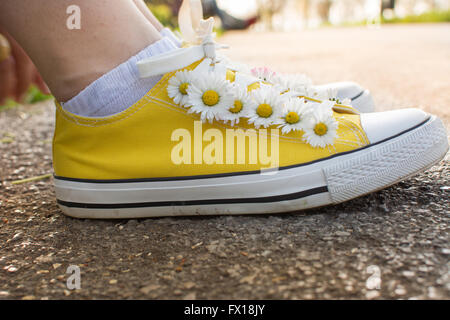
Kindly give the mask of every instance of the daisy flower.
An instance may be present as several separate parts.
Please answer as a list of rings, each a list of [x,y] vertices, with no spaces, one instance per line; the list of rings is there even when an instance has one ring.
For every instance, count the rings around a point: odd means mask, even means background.
[[[337,104],[341,104],[341,101],[337,97],[338,92],[337,89],[333,89],[331,88],[329,89],[328,89],[317,92],[315,98],[322,101],[326,101],[328,100],[333,102]]]
[[[352,100],[349,98],[347,98],[343,100],[338,103],[339,104],[346,106],[350,106],[351,108],[352,104]]]
[[[312,98],[316,96],[316,92],[313,87],[303,87],[305,88],[294,90],[296,91],[288,91],[284,90],[284,93],[282,90],[281,93],[285,99],[296,98],[302,98],[307,97]],[[313,102],[304,100],[309,104],[310,108],[314,105]],[[277,89],[280,91],[281,86],[277,85]]]
[[[262,67],[258,68],[255,68],[251,70],[251,72],[253,76],[258,78],[263,81],[268,82],[273,82],[274,78],[275,78],[276,74],[275,72],[266,67]]]
[[[280,125],[279,128],[281,128],[282,133],[285,134],[295,130],[299,131],[303,129],[307,124],[309,120],[312,110],[309,103],[306,102],[305,99],[295,98],[290,98],[286,103],[280,119],[275,123]]]
[[[246,88],[245,88],[236,85],[232,87],[233,99],[234,100],[230,106],[226,109],[224,111],[220,116],[222,120],[226,121],[230,121],[232,126],[239,123],[241,117],[247,117],[250,109],[254,108],[254,102],[251,98]]]
[[[256,128],[258,128],[262,126],[266,128],[275,123],[279,118],[282,114],[283,106],[285,102],[280,93],[267,86],[265,86],[251,92],[254,103],[253,107],[249,111],[249,123],[253,123]]]
[[[308,88],[312,86],[312,80],[307,77],[306,75],[302,74],[281,74],[283,75],[278,75],[274,77],[273,81],[278,85],[285,89],[291,90],[293,91],[297,91],[301,93],[309,91],[308,90]]]
[[[237,62],[238,61],[233,61],[226,56],[222,54],[217,54],[217,58],[219,62],[227,66],[227,68],[233,71],[242,73],[247,74],[251,74],[251,70],[249,66],[243,63]]]
[[[189,113],[199,113],[203,122],[207,121],[211,122],[215,119],[220,120],[220,116],[229,106],[233,104],[233,96],[231,93],[230,83],[223,78],[214,73],[211,72],[205,73],[193,80],[187,91],[189,96],[188,103],[191,107]]]
[[[313,147],[317,147],[324,148],[328,145],[333,145],[334,141],[337,137],[338,123],[333,116],[332,109],[333,103],[330,101],[325,101],[318,106],[310,115],[310,119],[303,129],[304,131],[303,139],[309,144]]]
[[[179,71],[169,80],[167,90],[169,97],[173,99],[176,104],[180,104],[182,106],[188,106],[188,89],[192,81],[192,71]]]

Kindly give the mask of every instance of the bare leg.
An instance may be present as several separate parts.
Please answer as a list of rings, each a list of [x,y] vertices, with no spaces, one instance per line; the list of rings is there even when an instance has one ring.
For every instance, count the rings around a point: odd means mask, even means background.
[[[136,5],[141,12],[152,25],[159,31],[161,31],[164,27],[161,23],[153,14],[149,9],[145,3],[144,0],[133,0]]]
[[[17,40],[34,62],[46,82],[57,99],[61,101],[67,101],[104,74],[149,45],[161,39],[159,32],[141,13],[131,1],[90,0],[1,0],[0,5],[0,24]],[[78,5],[81,10],[81,30],[70,30],[65,26],[69,15],[65,12],[70,5]]]

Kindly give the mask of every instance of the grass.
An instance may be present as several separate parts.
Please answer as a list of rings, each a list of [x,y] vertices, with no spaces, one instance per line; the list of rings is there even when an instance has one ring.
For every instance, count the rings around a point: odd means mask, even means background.
[[[393,23],[435,23],[450,22],[450,10],[445,11],[431,11],[418,15],[412,15],[401,18],[396,17],[389,19],[382,18],[382,23],[388,23],[386,24]]]
[[[450,10],[445,11],[431,11],[418,15],[412,15],[406,16],[402,18],[396,17],[388,19],[382,17],[380,23],[383,24],[399,24],[422,23],[446,23],[450,22]],[[367,19],[362,21],[350,22],[345,22],[338,25],[334,25],[328,22],[322,24],[323,27],[355,27],[366,26],[368,23]]]
[[[47,100],[52,98],[52,96],[50,95],[43,94],[37,87],[33,86],[31,86],[28,91],[24,100],[22,103],[17,102],[11,99],[9,99],[2,105],[0,105],[0,111],[1,111],[15,107],[21,104],[31,104],[36,103]]]

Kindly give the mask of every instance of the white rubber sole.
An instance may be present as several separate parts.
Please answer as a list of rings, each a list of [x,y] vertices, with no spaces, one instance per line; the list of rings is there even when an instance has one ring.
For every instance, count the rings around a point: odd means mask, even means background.
[[[197,177],[185,177],[177,179],[150,179],[138,181],[78,181],[55,177],[55,187],[58,203],[65,214],[78,218],[111,219],[141,218],[171,216],[216,215],[259,214],[290,212],[344,202],[389,186],[429,167],[441,160],[449,149],[445,127],[437,117],[431,117],[424,123],[401,134],[376,144],[357,150],[312,163],[288,168],[282,168],[274,174],[264,174],[259,172]]]

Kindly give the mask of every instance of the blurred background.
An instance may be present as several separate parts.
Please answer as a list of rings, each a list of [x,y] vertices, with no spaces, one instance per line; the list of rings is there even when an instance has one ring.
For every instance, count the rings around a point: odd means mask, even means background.
[[[450,0],[244,0],[203,0],[203,5],[205,9],[205,16],[216,16],[219,26],[225,30],[244,29],[251,27],[257,30],[286,31],[301,30],[305,28],[315,28],[326,25],[337,26],[346,26],[366,24],[397,23],[450,22]],[[182,0],[148,0],[148,4],[151,9],[165,25],[176,27],[177,23],[176,19],[178,10],[181,5]]]
[[[368,71],[354,72],[355,64],[345,64],[347,56],[340,58],[335,55],[328,66],[326,63],[330,45],[347,51],[356,43],[354,50],[360,51],[365,43],[370,44],[379,43],[378,46],[349,59],[361,59],[361,63],[368,59],[384,60],[378,62],[376,71],[407,55],[408,50],[421,50],[423,44],[430,46],[430,39],[436,36],[438,50],[443,50],[437,61],[448,66],[448,48],[450,13],[450,0],[203,0],[205,17],[214,16],[217,24],[216,29],[222,38],[218,41],[232,45],[231,56],[246,62],[266,64],[277,68],[281,71],[306,72],[317,81],[324,81],[352,79],[378,88],[380,84],[371,82],[366,76]],[[145,0],[151,10],[164,25],[177,30],[177,14],[183,0]],[[35,87],[31,87],[28,93],[20,103],[33,103],[52,98]],[[412,43],[404,43],[396,49],[397,57],[392,50],[374,54],[374,50],[384,46],[388,46],[388,42],[406,41],[408,38]],[[0,105],[0,111],[17,105],[17,101],[10,99]],[[420,56],[422,64],[436,59],[431,53],[425,60],[424,55]],[[429,77],[435,79],[440,76],[435,73],[449,70],[436,65],[437,71]],[[297,44],[285,52],[280,49],[287,42]],[[273,58],[274,53],[284,56],[283,64]],[[440,87],[449,85],[448,78],[442,78]],[[370,29],[385,30],[376,34],[368,33]],[[271,51],[266,50],[263,45],[271,41]],[[390,26],[404,26],[392,30]],[[324,66],[319,73],[316,66]],[[403,56],[399,55],[402,50],[406,50]],[[337,69],[338,58],[341,69]],[[429,25],[438,26],[430,29]],[[420,37],[413,41],[415,35]],[[430,69],[425,63],[423,67]],[[418,63],[415,68],[422,67]],[[402,103],[397,98],[396,103]],[[398,69],[396,75],[402,71]],[[411,54],[410,59],[415,59]]]

